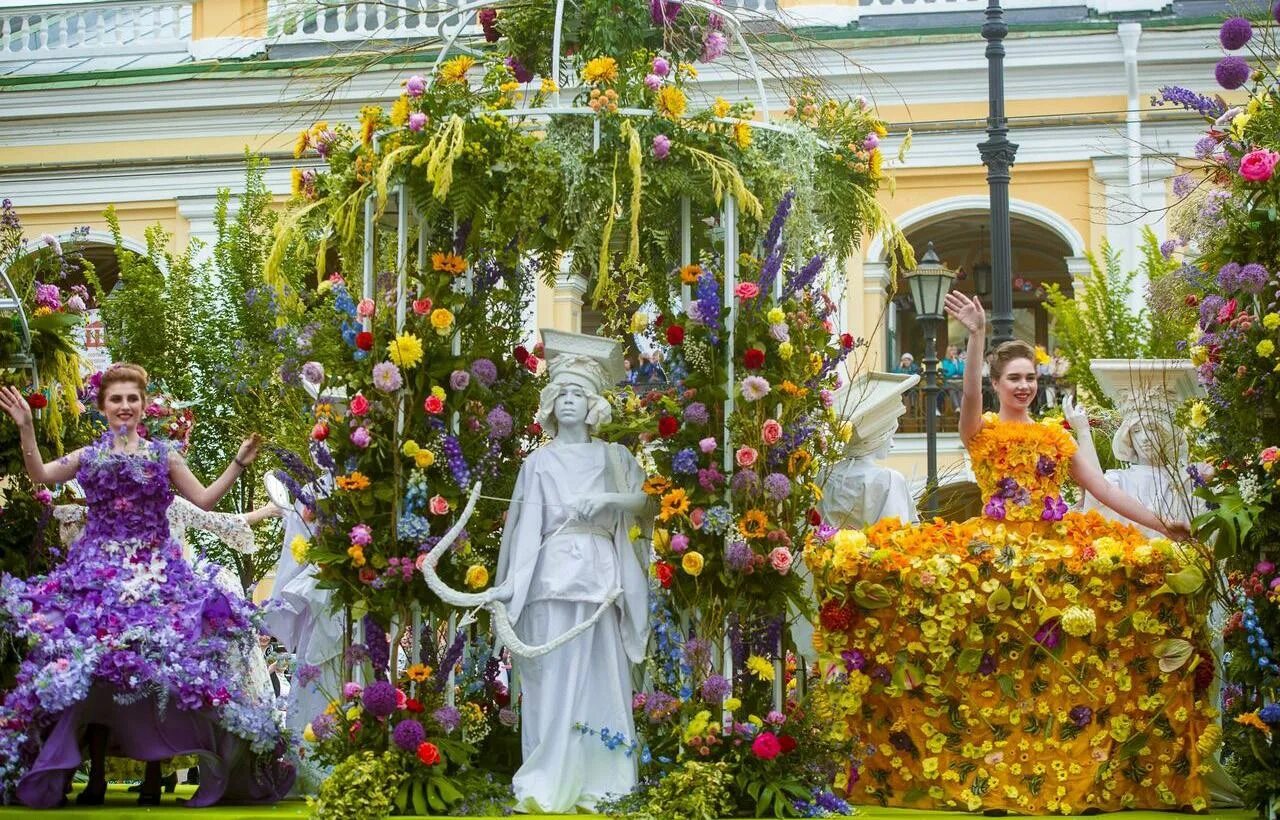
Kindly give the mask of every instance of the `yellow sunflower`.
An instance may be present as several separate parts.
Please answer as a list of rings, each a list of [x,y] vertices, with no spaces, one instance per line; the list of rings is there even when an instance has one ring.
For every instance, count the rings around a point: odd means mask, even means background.
[[[750,509],[743,514],[738,524],[739,531],[745,538],[762,538],[767,535],[769,524],[767,515],[763,511],[756,509]]]
[[[463,273],[466,268],[466,261],[461,257],[451,253],[432,253],[432,266],[434,271],[441,272],[446,272],[454,275]]]
[[[690,502],[686,492],[683,488],[678,487],[662,495],[659,517],[661,521],[667,522],[676,517],[686,514],[689,510]]]

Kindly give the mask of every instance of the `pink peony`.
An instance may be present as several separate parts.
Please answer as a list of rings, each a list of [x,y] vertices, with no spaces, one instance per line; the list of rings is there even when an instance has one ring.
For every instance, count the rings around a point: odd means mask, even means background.
[[[365,298],[360,300],[357,306],[357,316],[361,318],[368,318],[373,316],[375,312],[375,304],[373,299],[369,298]]]
[[[715,451],[717,447],[717,440],[713,437],[707,437],[700,440],[699,445],[700,450],[705,454],[709,454]]]
[[[737,285],[734,290],[735,296],[740,299],[753,299],[760,295],[760,289],[755,283],[749,282],[744,282]]]
[[[350,435],[351,444],[361,449],[367,448],[371,442],[371,437],[367,427],[360,426],[353,429]]]
[[[744,445],[737,450],[735,454],[735,460],[738,466],[745,468],[750,468],[756,463],[758,456],[758,451],[749,446]]]
[[[423,130],[427,123],[427,114],[420,112],[414,112],[409,115],[408,122],[408,126],[411,131],[418,132]]]
[[[1239,173],[1245,180],[1253,182],[1264,182],[1272,178],[1276,164],[1280,161],[1280,153],[1266,149],[1255,149],[1244,156],[1240,161]]]
[[[783,431],[779,422],[773,419],[765,420],[762,426],[762,438],[767,445],[771,445],[775,444],[780,440]]]
[[[426,86],[426,81],[421,75],[412,75],[406,83],[406,93],[411,97],[419,97],[425,92]]]
[[[751,749],[753,754],[758,758],[764,760],[771,760],[777,757],[781,751],[781,745],[777,737],[773,732],[762,732],[754,739]]]
[[[688,548],[689,544],[689,540],[688,536],[682,533],[676,533],[671,537],[670,544],[671,551],[677,554],[685,552]]]
[[[349,531],[349,538],[351,543],[361,546],[368,546],[372,541],[372,535],[371,528],[366,524],[361,523],[355,526]]]
[[[429,509],[432,515],[444,515],[448,513],[450,509],[449,501],[440,495],[435,495],[429,501]]]
[[[360,697],[363,690],[360,684],[353,682],[347,682],[343,688],[343,698],[349,700]]]
[[[651,73],[644,76],[644,84],[651,90],[656,90],[662,85],[662,79],[658,74]]]
[[[655,57],[652,63],[652,69],[655,74],[665,77],[670,72],[670,64],[665,58],[659,57]]]
[[[769,560],[772,567],[781,575],[786,575],[789,571],[792,565],[793,557],[792,553],[786,548],[780,546],[773,549],[769,555]]]
[[[655,158],[660,160],[665,158],[670,154],[671,143],[670,139],[664,134],[659,134],[654,136],[652,143],[652,153]]]

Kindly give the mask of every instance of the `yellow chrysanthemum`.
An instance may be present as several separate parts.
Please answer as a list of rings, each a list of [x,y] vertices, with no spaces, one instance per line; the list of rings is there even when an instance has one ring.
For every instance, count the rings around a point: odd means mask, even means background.
[[[785,322],[786,316],[785,311],[779,307],[774,307],[769,310],[766,315],[767,321],[771,324],[780,324]]]
[[[1272,312],[1267,314],[1263,317],[1262,323],[1264,327],[1269,330],[1274,330],[1280,327],[1280,314]]]
[[[430,324],[438,335],[445,336],[449,335],[452,330],[454,322],[454,316],[450,310],[443,308],[438,308],[433,310],[430,316]]]
[[[414,367],[422,360],[424,352],[422,342],[415,334],[405,333],[398,336],[387,345],[388,356],[393,363],[406,369]]]
[[[712,107],[712,112],[715,117],[727,117],[731,107],[728,101],[721,97],[717,97]]]
[[[610,83],[616,81],[618,74],[618,68],[616,60],[612,57],[602,56],[588,61],[583,67],[581,75],[583,80],[589,84]]]
[[[763,657],[758,655],[752,655],[747,659],[746,664],[747,670],[760,680],[767,682],[772,682],[775,677],[775,670],[773,664]]]
[[[750,124],[746,122],[739,122],[734,124],[733,129],[733,134],[735,142],[740,149],[746,149],[751,143],[752,137],[752,133]]]
[[[674,86],[667,85],[659,89],[656,100],[656,109],[662,115],[674,120],[680,119],[684,114],[687,107],[687,98],[682,90]]]
[[[1073,606],[1068,608],[1062,613],[1060,622],[1063,630],[1070,635],[1081,637],[1090,634],[1095,630],[1097,623],[1096,615],[1093,610],[1082,606]]]
[[[361,138],[362,144],[366,147],[371,147],[378,120],[382,112],[380,106],[366,106],[360,111],[361,131]]]
[[[469,567],[465,575],[465,584],[470,588],[474,590],[479,590],[486,586],[489,581],[489,572],[485,566],[478,564],[474,564]]]
[[[559,89],[558,85],[555,80],[549,77],[545,77],[541,79],[540,92],[544,94],[548,94],[553,93]]]
[[[1257,354],[1262,357],[1269,357],[1273,355],[1275,351],[1275,343],[1269,339],[1264,339],[1257,344],[1255,350]]]
[[[293,558],[298,564],[302,564],[306,563],[309,549],[309,541],[301,535],[295,535],[290,544],[290,551]]]
[[[460,55],[449,60],[440,68],[439,76],[441,83],[465,83],[467,73],[476,65],[476,60],[472,57],[465,55]]]

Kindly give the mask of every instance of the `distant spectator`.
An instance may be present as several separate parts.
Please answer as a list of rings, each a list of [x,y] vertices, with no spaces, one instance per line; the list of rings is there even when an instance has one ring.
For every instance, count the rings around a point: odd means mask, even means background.
[[[624,376],[623,383],[629,385],[635,385],[637,381],[637,374],[633,369],[631,358],[629,356],[624,358],[623,362],[624,372]]]
[[[940,364],[940,370],[943,390],[939,392],[937,400],[939,412],[944,411],[946,398],[950,398],[953,408],[958,410],[962,392],[962,382],[965,365],[957,345],[949,345],[946,351],[946,356]]]
[[[903,374],[918,374],[919,370],[915,363],[914,357],[911,353],[907,352],[901,355],[900,361],[898,367],[893,372]]]

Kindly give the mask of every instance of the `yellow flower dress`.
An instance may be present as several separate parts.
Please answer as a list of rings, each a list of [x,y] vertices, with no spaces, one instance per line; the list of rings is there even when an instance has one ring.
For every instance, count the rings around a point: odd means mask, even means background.
[[[1195,558],[1166,540],[1147,541],[1136,529],[1090,512],[1068,512],[1061,493],[1076,444],[1059,423],[1005,423],[990,413],[969,448],[984,501],[983,516],[961,522],[930,521],[908,527],[891,518],[860,531],[843,531],[811,543],[806,553],[820,604],[814,639],[830,681],[843,690],[844,730],[860,736],[863,755],[836,779],[853,802],[921,809],[1004,810],[1019,813],[1076,813],[1091,810],[1206,808],[1208,791],[1204,780],[1216,742],[1208,693],[1214,670],[1204,626],[1207,597],[1204,571]]]

